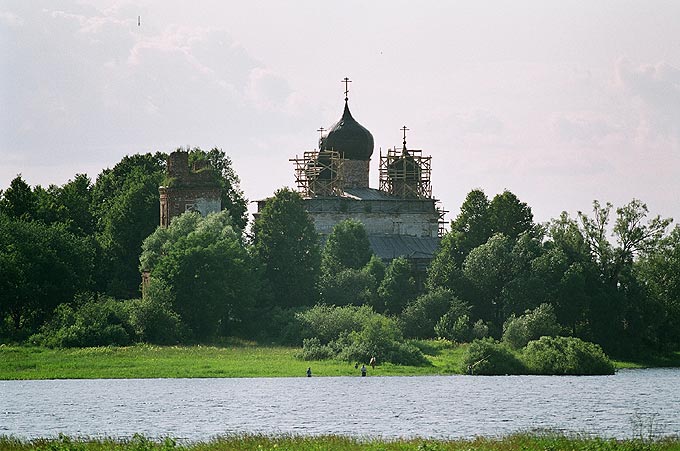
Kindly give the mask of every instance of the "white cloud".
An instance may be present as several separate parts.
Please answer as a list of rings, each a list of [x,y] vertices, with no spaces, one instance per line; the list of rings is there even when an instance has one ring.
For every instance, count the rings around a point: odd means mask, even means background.
[[[669,139],[673,146],[677,148],[680,141],[680,69],[664,61],[653,64],[646,64],[636,65],[626,59],[621,59],[616,63],[615,78],[615,84],[630,96],[633,106],[639,112],[638,138],[642,140],[655,140],[661,138]]]
[[[557,114],[552,118],[551,125],[554,132],[559,138],[567,142],[597,145],[603,141],[607,137],[620,133],[621,127],[613,122],[609,118],[596,113],[588,112],[580,112],[578,113],[561,113]]]
[[[24,20],[20,17],[12,12],[6,11],[0,11],[0,23],[5,25],[9,27],[20,27],[24,25]]]

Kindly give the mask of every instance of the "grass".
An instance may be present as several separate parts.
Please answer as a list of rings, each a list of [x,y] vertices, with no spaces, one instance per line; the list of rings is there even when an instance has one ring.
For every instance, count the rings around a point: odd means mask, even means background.
[[[237,451],[255,450],[262,451],[440,451],[515,451],[535,450],[558,451],[564,450],[613,451],[673,451],[680,450],[680,439],[648,440],[607,440],[596,438],[568,437],[560,435],[542,434],[518,434],[503,438],[477,438],[473,440],[453,440],[406,439],[396,440],[370,439],[360,439],[337,436],[309,437],[305,436],[287,436],[275,437],[256,435],[239,435],[217,438],[210,441],[191,444],[179,444],[171,439],[156,441],[137,435],[128,440],[96,439],[73,439],[63,436],[56,439],[42,439],[26,441],[0,436],[0,450],[5,451],[98,451],[102,450],[141,451],[161,450],[212,451],[222,450]]]
[[[297,358],[300,348],[258,345],[250,342],[235,341],[226,346],[165,346],[139,345],[128,347],[108,347],[53,349],[38,347],[0,345],[0,380],[57,379],[138,378],[288,377],[304,377],[307,366],[311,367],[314,376],[358,376],[358,371],[353,364],[336,360],[306,362]],[[386,363],[380,364],[373,370],[369,368],[369,376],[406,376],[459,374],[463,357],[468,345],[455,345],[445,341],[430,340],[417,343],[430,362],[430,366],[403,366]],[[664,356],[637,361],[615,361],[617,369],[668,366],[680,366],[680,351]]]
[[[0,380],[53,379],[134,378],[202,378],[225,377],[304,377],[307,366],[311,367],[314,376],[358,376],[358,371],[353,364],[336,360],[306,362],[295,357],[301,349],[289,347],[262,346],[245,342],[239,342],[229,346],[222,347],[206,346],[162,346],[141,345],[126,347],[109,347],[54,349],[36,347],[0,345]],[[369,376],[452,374],[458,372],[464,347],[431,342],[423,345],[433,365],[421,367],[395,365],[386,363],[369,370]]]
[[[626,368],[640,368],[663,367],[680,367],[680,351],[677,351],[662,355],[650,355],[634,360],[614,360],[617,369]]]

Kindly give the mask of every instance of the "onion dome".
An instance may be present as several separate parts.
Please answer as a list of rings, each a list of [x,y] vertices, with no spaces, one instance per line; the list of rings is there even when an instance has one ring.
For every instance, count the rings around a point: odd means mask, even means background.
[[[326,136],[320,139],[319,148],[322,150],[333,150],[339,152],[344,159],[355,160],[370,160],[374,147],[374,140],[372,134],[352,117],[346,100],[342,118],[335,124],[331,128]]]
[[[317,156],[319,157],[307,164],[307,177],[311,179],[324,180],[334,180],[337,176],[337,169],[335,164],[333,163],[329,154],[323,152]]]
[[[388,175],[393,181],[416,182],[420,182],[421,178],[421,168],[418,162],[414,158],[406,152],[401,157],[391,162],[388,166]]]

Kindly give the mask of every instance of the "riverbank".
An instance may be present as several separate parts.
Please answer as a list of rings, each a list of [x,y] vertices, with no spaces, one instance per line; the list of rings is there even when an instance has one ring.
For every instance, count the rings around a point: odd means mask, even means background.
[[[0,451],[24,451],[33,450],[68,451],[72,450],[87,451],[113,450],[122,451],[150,451],[154,450],[213,451],[221,450],[240,451],[258,450],[263,451],[388,451],[476,451],[489,450],[502,451],[545,450],[560,451],[564,450],[619,451],[643,450],[648,451],[680,451],[680,439],[646,440],[641,439],[623,440],[608,440],[597,438],[568,437],[557,435],[540,435],[521,434],[503,438],[477,438],[473,440],[457,440],[453,441],[418,439],[399,440],[357,439],[338,436],[311,437],[297,436],[272,437],[255,435],[239,435],[214,439],[208,442],[182,445],[171,439],[153,441],[141,436],[136,436],[127,441],[84,439],[73,439],[66,437],[55,439],[41,439],[29,441],[0,437]]]
[[[353,364],[335,360],[313,361],[309,362],[297,359],[300,348],[257,345],[253,343],[239,342],[232,345],[220,347],[208,346],[160,346],[140,345],[128,347],[75,348],[61,349],[0,345],[0,380],[56,379],[147,378],[275,377],[296,377],[305,376],[306,368],[311,367],[313,376],[355,376],[360,374]],[[460,373],[462,359],[467,345],[453,345],[436,342],[426,342],[421,345],[431,365],[422,367],[394,365],[388,363],[380,364],[374,369],[369,368],[368,376],[388,376],[447,375]],[[634,368],[654,366],[680,366],[680,352],[666,358],[653,361],[616,361],[617,368]]]
[[[305,376],[307,368],[311,367],[313,376],[357,376],[359,372],[352,363],[334,360],[314,361],[309,362],[298,359],[299,348],[266,346],[244,343],[231,346],[220,347],[206,346],[160,346],[140,345],[128,347],[72,348],[62,349],[16,346],[0,346],[0,380],[37,379],[161,378],[261,377],[294,377]],[[375,369],[369,368],[369,376],[454,374],[459,371],[464,346],[444,348],[430,346],[428,358],[432,365],[422,367],[394,365],[389,363],[379,364]]]

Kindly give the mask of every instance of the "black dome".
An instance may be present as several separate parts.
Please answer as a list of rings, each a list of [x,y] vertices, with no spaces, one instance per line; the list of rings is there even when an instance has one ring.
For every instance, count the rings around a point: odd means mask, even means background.
[[[321,150],[333,150],[339,152],[343,158],[353,160],[369,160],[373,152],[374,142],[372,134],[352,117],[346,101],[342,118],[335,124],[331,128],[326,136],[321,138],[319,146]]]
[[[409,182],[419,182],[421,178],[421,168],[417,161],[410,155],[406,154],[395,160],[388,165],[388,176],[394,180],[401,180]]]

